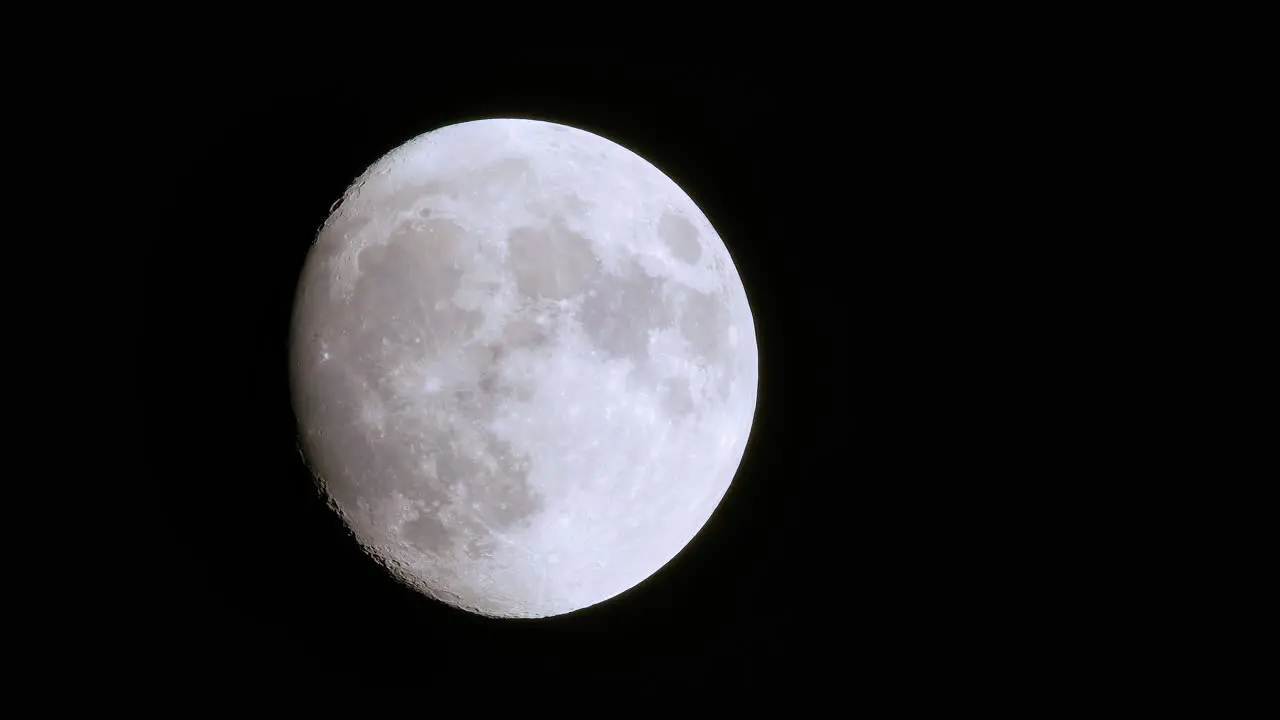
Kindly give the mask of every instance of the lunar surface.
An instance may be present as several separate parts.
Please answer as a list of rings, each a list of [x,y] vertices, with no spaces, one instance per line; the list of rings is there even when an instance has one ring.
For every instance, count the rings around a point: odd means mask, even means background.
[[[291,383],[303,454],[327,498],[366,551],[406,584],[456,607],[492,617],[540,617],[563,614],[610,599],[644,580],[673,558],[705,524],[730,485],[744,453],[758,392],[756,335],[744,288],[723,241],[693,201],[656,167],[617,144],[579,129],[530,120],[484,120],[445,127],[413,139],[373,164],[335,205],[308,256],[298,287],[292,324]]]

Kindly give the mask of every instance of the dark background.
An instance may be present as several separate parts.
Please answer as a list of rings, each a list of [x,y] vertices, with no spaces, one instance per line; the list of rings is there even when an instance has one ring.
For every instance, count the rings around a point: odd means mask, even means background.
[[[875,176],[894,141],[879,133],[893,121],[859,121],[859,111],[832,112],[832,101],[847,102],[858,89],[802,68],[762,62],[678,63],[522,61],[393,77],[332,68],[193,65],[137,86],[148,111],[144,143],[166,202],[143,258],[144,331],[141,360],[147,470],[162,499],[153,522],[168,541],[148,551],[156,589],[141,600],[146,637],[157,641],[156,659],[170,672],[274,673],[283,667],[315,673],[449,677],[483,666],[515,674],[613,671],[676,677],[798,672],[827,666],[849,650],[836,632],[857,617],[864,639],[889,633],[901,622],[877,614],[886,608],[885,558],[911,539],[886,539],[884,513],[863,489],[884,481],[884,464],[858,464],[859,446],[877,441],[854,427],[851,366],[854,293],[868,281],[884,288],[888,269],[867,267],[868,248],[887,242],[896,220],[885,206],[893,179]],[[759,399],[750,443],[733,487],[701,534],[661,572],[616,599],[557,619],[493,621],[453,610],[398,585],[363,554],[316,492],[296,448],[287,384],[287,331],[296,278],[316,231],[349,183],[382,154],[421,133],[447,124],[487,117],[526,117],[564,123],[602,135],[646,157],[685,189],[711,220],[732,253],[755,315],[760,356]],[[862,333],[911,299],[880,296],[862,304]],[[867,385],[888,382],[869,373]]]
[[[572,683],[586,675],[691,681],[749,698],[757,688],[819,684],[850,703],[872,694],[893,703],[1010,699],[1038,690],[1037,703],[1089,698],[1088,689],[1128,686],[1148,666],[1145,649],[1181,642],[1184,617],[1154,621],[1167,598],[1127,597],[1165,538],[1140,527],[1163,488],[1130,500],[1125,487],[1165,450],[1114,463],[1146,425],[1128,391],[1164,363],[1125,356],[1165,297],[1141,286],[1167,241],[1151,219],[1182,219],[1174,194],[1121,220],[1148,182],[1142,173],[1183,163],[1182,138],[1168,136],[1189,100],[1183,72],[1168,74],[1174,103],[1143,108],[1165,56],[1134,49],[1141,66],[1125,72],[1070,27],[1057,45],[1033,29],[975,17],[995,42],[949,18],[917,13],[899,29],[815,20],[785,40],[771,30],[710,62],[631,60],[655,55],[599,48],[555,61],[545,46],[517,47],[511,62],[479,62],[480,52],[420,52],[414,64],[382,56],[375,37],[335,62],[349,42],[324,36],[266,62],[231,42],[204,54],[129,48],[133,67],[106,71],[91,98],[25,73],[49,98],[75,101],[65,114],[34,104],[12,114],[70,122],[63,138],[77,154],[94,144],[120,151],[118,160],[89,169],[125,196],[95,221],[57,192],[55,217],[115,258],[142,235],[141,427],[112,428],[143,453],[141,490],[131,471],[92,474],[131,514],[106,516],[111,530],[139,531],[121,554],[87,549],[108,562],[99,584],[89,586],[76,562],[56,566],[81,586],[54,624],[92,607],[123,639],[100,645],[109,665],[142,656],[150,678],[209,678],[217,688],[244,677],[405,678],[414,685],[480,681],[496,694],[522,675]],[[439,607],[396,585],[362,555],[316,495],[294,447],[284,356],[289,305],[303,254],[335,198],[374,159],[411,137],[444,124],[491,116],[537,117],[586,128],[631,147],[676,180],[708,214],[733,255],[755,314],[761,357],[760,399],[750,445],[734,486],[702,534],[660,573],[622,597],[570,616],[540,621],[495,622]],[[60,531],[44,507],[14,505],[13,514],[38,518],[37,544]],[[107,317],[91,368],[107,363],[121,317]],[[73,436],[40,459],[76,453],[103,467]],[[19,550],[42,561],[49,549],[26,540]],[[84,378],[79,347],[65,377]],[[125,564],[141,567],[140,584],[117,570]]]

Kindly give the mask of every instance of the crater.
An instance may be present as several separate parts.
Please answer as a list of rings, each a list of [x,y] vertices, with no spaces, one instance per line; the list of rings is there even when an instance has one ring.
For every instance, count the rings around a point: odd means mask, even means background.
[[[371,434],[362,415],[366,404],[378,395],[357,377],[334,378],[328,401],[304,421],[323,435],[323,442],[314,443],[308,450],[308,459],[315,462],[317,473],[325,478],[324,489],[331,499],[349,515],[355,516],[359,508],[367,507],[375,511],[375,525],[366,529],[376,532],[384,520],[379,515],[387,510],[397,493],[429,502],[443,498],[441,491],[425,476],[421,457],[414,449],[414,443],[421,441],[422,427],[400,416],[387,424],[385,435]]]
[[[505,193],[514,191],[518,185],[524,181],[531,169],[530,163],[524,158],[506,158],[485,166],[444,179],[438,179],[425,182],[407,183],[373,202],[370,210],[371,214],[397,213],[411,208],[425,196],[444,195],[455,197],[469,195],[482,191],[489,193]]]
[[[450,534],[439,516],[435,514],[435,510],[430,508],[425,510],[420,510],[418,517],[404,524],[401,530],[401,536],[418,550],[431,553],[440,553],[448,549],[452,543]]]
[[[340,211],[330,216],[325,233],[337,247],[339,252],[348,240],[371,222],[372,218],[367,214],[351,215]]]
[[[658,226],[658,234],[671,251],[674,257],[688,264],[696,263],[701,259],[702,250],[698,231],[689,220],[682,216],[668,212],[663,214]]]

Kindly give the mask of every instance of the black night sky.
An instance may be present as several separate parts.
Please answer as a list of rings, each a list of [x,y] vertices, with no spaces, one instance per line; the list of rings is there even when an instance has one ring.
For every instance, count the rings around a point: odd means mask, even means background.
[[[141,270],[140,428],[122,412],[116,444],[142,453],[142,483],[131,461],[108,465],[79,442],[101,434],[85,420],[40,430],[59,444],[37,452],[42,461],[79,453],[97,464],[91,481],[124,502],[123,514],[91,506],[128,544],[116,554],[82,543],[53,561],[44,540],[66,529],[57,513],[80,502],[55,478],[56,502],[46,507],[13,502],[11,512],[40,524],[18,550],[81,586],[47,629],[84,614],[124,639],[96,643],[104,658],[158,689],[187,679],[214,690],[302,675],[348,695],[358,679],[388,680],[411,692],[480,685],[496,697],[518,678],[536,679],[555,702],[582,699],[588,679],[616,678],[630,691],[588,708],[611,713],[678,680],[754,702],[755,690],[820,686],[844,713],[864,694],[953,704],[959,692],[1009,698],[1039,683],[1062,684],[1044,697],[1054,703],[1092,685],[1124,684],[1141,669],[1142,627],[1167,600],[1124,597],[1162,550],[1164,535],[1132,530],[1140,544],[1128,550],[1107,531],[1160,513],[1150,496],[1124,506],[1123,486],[1150,458],[1117,465],[1108,456],[1144,426],[1132,388],[1146,382],[1146,357],[1116,371],[1164,298],[1135,287],[1142,309],[1116,315],[1121,278],[1160,275],[1144,252],[1163,236],[1106,218],[1142,185],[1129,152],[1179,113],[1124,116],[1162,59],[1141,52],[1142,72],[1116,76],[1109,61],[1081,76],[1080,57],[1094,51],[1074,36],[1038,64],[1035,32],[991,43],[917,10],[896,35],[871,24],[837,23],[790,35],[764,31],[700,60],[653,49],[675,37],[646,40],[645,52],[515,46],[501,61],[472,34],[461,52],[427,40],[411,64],[370,36],[357,43],[331,27],[294,48],[247,48],[211,32],[219,47],[184,48],[184,34],[163,32],[165,47],[116,47],[120,68],[86,57],[86,92],[45,80],[45,58],[16,68],[48,101],[16,105],[11,115],[70,123],[58,140],[76,155],[41,192],[58,206],[52,218],[119,261],[141,236],[142,260],[121,271],[87,267],[111,284],[102,301],[135,293],[126,271]],[[536,118],[576,126],[613,140],[650,161],[693,197],[728,247],[752,305],[760,356],[759,397],[750,441],[734,484],[700,535],[659,573],[614,600],[558,618],[516,621],[483,618],[439,604],[397,583],[362,552],[320,496],[298,452],[288,384],[288,330],[297,277],[316,232],[351,181],[387,151],[439,126],[492,117]],[[120,316],[99,323],[103,341],[89,346],[67,315],[48,325],[78,342],[62,385],[111,384]],[[65,191],[71,168],[122,193],[107,213],[91,216]],[[88,656],[35,636],[65,663]],[[99,582],[80,571],[85,555],[108,566]],[[33,266],[31,276],[53,289],[73,284]],[[1161,620],[1159,649],[1183,638]],[[15,581],[9,593],[59,600]],[[1142,238],[1132,260],[1121,252],[1134,234]],[[15,318],[44,302],[15,301]],[[59,359],[32,340],[39,362]],[[66,114],[51,111],[56,99],[74,100]],[[100,164],[86,146],[118,156]],[[66,266],[94,265],[69,251]]]
[[[842,505],[868,472],[853,460],[867,435],[856,430],[851,394],[852,298],[869,274],[866,249],[885,239],[884,202],[855,156],[883,152],[884,139],[857,129],[857,113],[832,113],[830,80],[821,93],[804,89],[805,71],[762,63],[541,62],[516,61],[372,82],[358,69],[196,67],[179,71],[183,81],[147,84],[157,182],[166,194],[165,229],[146,250],[143,370],[149,471],[173,509],[160,519],[174,557],[155,561],[160,589],[145,602],[161,665],[178,674],[215,664],[224,672],[267,673],[286,667],[322,674],[408,674],[423,680],[465,675],[484,665],[495,672],[620,673],[625,676],[743,677],[831,665],[848,647],[830,636],[853,615],[873,628],[882,623],[858,604],[875,589],[865,579],[893,543],[865,532],[873,505]],[[348,184],[381,154],[435,127],[486,117],[525,117],[561,122],[608,137],[653,162],[685,189],[716,226],[742,275],[757,325],[761,375],[755,425],[739,474],[716,514],[690,546],[656,575],[617,599],[567,616],[535,621],[495,621],[444,607],[397,584],[361,552],[317,493],[295,447],[286,368],[287,330],[297,275],[317,229]],[[884,314],[895,305],[883,296],[862,307]]]

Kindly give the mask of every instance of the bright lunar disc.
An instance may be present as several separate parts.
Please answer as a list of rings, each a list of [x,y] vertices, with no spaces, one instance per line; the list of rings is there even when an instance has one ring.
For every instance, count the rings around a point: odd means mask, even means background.
[[[745,449],[757,397],[757,352],[753,321],[744,289],[727,249],[703,213],[673,181],[633,152],[589,132],[546,122],[503,119],[461,123],[422,135],[381,158],[350,187],[321,230],[300,277],[292,325],[291,382],[303,453],[328,499],[366,550],[404,582],[446,603],[488,616],[537,617],[566,613],[607,600],[643,581],[675,556],[704,525],[730,485]]]

